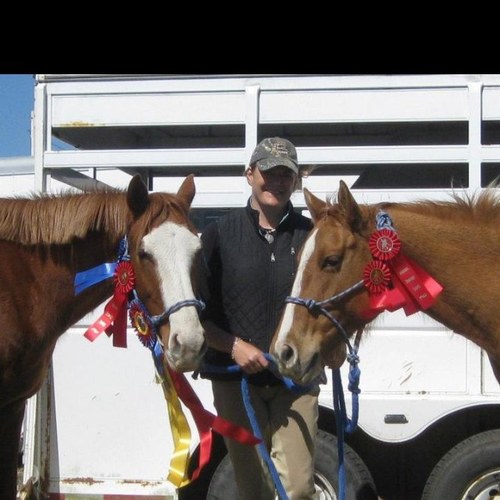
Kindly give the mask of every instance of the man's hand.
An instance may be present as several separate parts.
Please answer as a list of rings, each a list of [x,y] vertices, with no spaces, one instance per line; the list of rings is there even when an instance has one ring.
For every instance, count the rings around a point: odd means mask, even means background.
[[[245,373],[250,374],[254,374],[266,369],[269,363],[264,354],[260,349],[249,343],[244,341],[240,338],[236,337],[232,347],[231,356],[234,361],[238,364]]]

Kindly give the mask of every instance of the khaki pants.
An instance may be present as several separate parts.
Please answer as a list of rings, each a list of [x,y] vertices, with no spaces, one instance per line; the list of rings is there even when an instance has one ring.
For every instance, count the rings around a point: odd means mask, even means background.
[[[261,433],[264,438],[283,486],[290,500],[310,500],[314,498],[314,441],[317,430],[319,388],[299,396],[282,385],[270,387],[261,387],[248,384],[251,402]],[[257,446],[243,445],[229,438],[224,438],[235,471],[236,479],[241,500],[274,500],[276,496],[274,484],[266,463],[262,460]],[[218,415],[236,424],[252,430],[241,394],[241,383],[237,381],[213,381],[212,385],[215,405]]]

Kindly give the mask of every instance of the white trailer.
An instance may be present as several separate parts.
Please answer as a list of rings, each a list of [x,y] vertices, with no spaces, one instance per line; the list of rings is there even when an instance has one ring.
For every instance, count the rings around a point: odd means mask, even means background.
[[[62,183],[77,188],[101,182],[125,187],[131,174],[140,172],[151,190],[175,191],[186,174],[195,172],[197,191],[192,212],[199,229],[228,208],[245,204],[249,193],[242,174],[255,145],[263,136],[284,135],[297,145],[300,164],[310,169],[302,184],[322,198],[337,191],[339,178],[346,180],[358,202],[403,201],[420,198],[446,199],[453,191],[472,193],[484,188],[500,174],[500,75],[344,75],[36,75],[33,133],[36,190],[53,190]],[[459,498],[489,498],[500,491],[500,390],[484,353],[476,346],[419,313],[409,317],[399,312],[383,314],[364,336],[360,349],[361,386],[359,428],[346,441],[356,455],[348,455],[348,481],[370,476],[383,499],[414,499],[435,498],[431,492],[456,485],[469,490]],[[91,316],[62,335],[55,350],[51,373],[41,393],[28,404],[24,459],[24,481],[32,480],[50,500],[100,499],[231,498],[231,478],[222,441],[218,439],[210,463],[200,480],[178,491],[166,480],[173,444],[163,394],[155,379],[150,353],[130,337],[128,349],[113,349],[105,337],[91,344],[83,336]],[[317,482],[324,498],[335,498],[335,430],[331,381],[321,389],[320,428]],[[213,410],[210,385],[200,379],[190,381],[206,408]],[[297,192],[292,199],[296,207],[305,208],[302,192]],[[191,443],[196,457],[197,440]],[[485,452],[478,459],[477,446]]]

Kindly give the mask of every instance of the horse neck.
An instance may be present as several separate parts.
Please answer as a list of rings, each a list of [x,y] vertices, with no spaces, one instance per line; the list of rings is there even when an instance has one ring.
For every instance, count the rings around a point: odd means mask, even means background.
[[[74,246],[72,251],[75,269],[75,272],[81,272],[107,262],[111,262],[116,261],[119,251],[120,243],[123,237],[121,234],[107,234],[103,232],[91,232]]]
[[[393,220],[393,224],[402,243],[401,250],[405,255],[413,259],[444,287],[437,303],[425,312],[455,332],[464,335],[491,353],[495,351],[500,358],[500,341],[498,303],[500,303],[500,289],[495,281],[500,273],[500,263],[497,257],[499,248],[491,234],[491,229],[478,223],[471,218],[450,216],[450,210],[444,210],[441,214],[437,206],[435,212],[419,209],[418,205],[400,205],[385,208]]]
[[[482,271],[471,265],[471,260],[477,259],[479,249],[472,243],[484,241],[481,228],[471,219],[454,217],[450,217],[450,211],[446,209],[441,213],[438,206],[434,212],[419,207],[417,204],[397,204],[384,208],[390,215],[395,229],[402,243],[402,251],[408,256],[418,261],[420,265],[425,266],[439,275],[447,272],[446,271],[459,269],[462,275],[473,275]],[[484,273],[490,273],[486,269]]]
[[[36,259],[36,271],[40,277],[40,284],[47,292],[44,297],[37,299],[39,321],[33,327],[40,336],[48,335],[55,340],[59,336],[110,297],[113,291],[113,282],[110,278],[96,283],[76,295],[74,282],[77,273],[88,271],[102,264],[116,262],[119,248],[119,236],[94,232],[79,240],[72,245],[52,245],[45,258]],[[55,317],[50,311],[56,311]]]

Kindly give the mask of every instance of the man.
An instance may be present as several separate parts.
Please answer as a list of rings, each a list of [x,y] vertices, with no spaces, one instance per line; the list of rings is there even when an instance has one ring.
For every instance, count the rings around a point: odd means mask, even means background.
[[[314,496],[314,441],[317,429],[319,386],[301,395],[291,391],[269,370],[270,364],[266,357],[284,305],[284,299],[290,293],[297,265],[296,255],[312,226],[310,219],[296,213],[290,201],[299,179],[299,168],[296,150],[293,144],[285,139],[275,137],[263,139],[255,149],[245,174],[252,193],[245,207],[235,209],[207,227],[202,234],[203,247],[209,274],[207,283],[209,291],[204,321],[209,347],[206,359],[208,365],[239,365],[241,371],[229,373],[207,370],[201,375],[212,380],[214,403],[219,415],[236,424],[252,430],[242,398],[240,381],[243,371],[248,377],[250,398],[259,426],[288,497],[292,500],[311,500]],[[247,446],[226,438],[226,445],[235,470],[236,480],[241,500],[274,500],[276,492],[272,478],[256,447]]]

